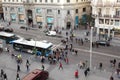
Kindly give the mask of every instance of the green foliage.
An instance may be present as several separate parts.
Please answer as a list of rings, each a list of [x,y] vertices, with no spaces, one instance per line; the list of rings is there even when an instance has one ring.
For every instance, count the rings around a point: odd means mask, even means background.
[[[85,26],[86,25],[88,24],[86,23],[91,24],[92,27],[94,24],[94,20],[91,15],[84,14],[83,16],[82,14],[82,18],[80,20],[80,24]]]

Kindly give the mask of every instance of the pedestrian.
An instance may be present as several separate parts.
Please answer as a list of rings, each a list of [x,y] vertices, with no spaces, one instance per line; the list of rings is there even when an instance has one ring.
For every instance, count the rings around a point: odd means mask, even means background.
[[[78,70],[76,70],[74,74],[75,78],[78,78],[79,77],[78,72]]]
[[[101,70],[103,66],[103,65],[100,61],[99,66],[100,71]]]
[[[116,59],[114,59],[113,62],[113,67],[115,67],[116,63]]]
[[[60,68],[63,69],[63,66],[61,62],[59,64],[59,70]]]
[[[84,43],[82,38],[81,41],[82,46]]]
[[[3,69],[1,69],[1,77],[3,77],[4,73]]]
[[[112,77],[111,75],[110,80],[114,80],[113,75]]]
[[[85,77],[87,77],[88,73],[87,68],[84,72]]]
[[[25,27],[26,31],[28,30],[27,26],[26,29]]]
[[[19,73],[17,73],[16,78],[16,80],[20,80]]]
[[[66,64],[69,64],[69,60],[67,56],[66,59]]]
[[[120,61],[118,64],[118,68],[120,68]]]
[[[78,55],[78,51],[76,50],[75,49],[75,54]]]
[[[66,32],[66,36],[68,36],[68,32]]]
[[[3,77],[4,75],[4,80],[7,80],[7,76],[5,72],[4,74]]]
[[[73,47],[72,42],[70,45],[71,50]]]
[[[21,65],[17,64],[17,72],[20,72],[20,66]]]
[[[44,72],[45,67],[42,63],[42,69]]]
[[[76,43],[79,41],[77,40],[79,39],[75,38]]]
[[[29,68],[30,64],[28,58],[26,61],[26,66],[28,72],[29,70]]]

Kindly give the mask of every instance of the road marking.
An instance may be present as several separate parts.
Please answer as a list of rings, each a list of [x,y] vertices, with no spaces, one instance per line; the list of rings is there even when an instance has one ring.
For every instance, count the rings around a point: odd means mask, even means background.
[[[55,45],[52,47],[52,51],[53,50],[62,45],[62,43],[57,44],[59,45]]]
[[[112,55],[113,54],[103,53],[103,52],[96,52],[96,51],[92,51],[93,54],[104,55],[104,56],[108,56],[108,57],[114,57],[114,58],[117,58],[120,59],[120,56]],[[86,49],[78,49],[78,48],[73,48],[80,51],[87,52],[88,54],[90,53],[90,50],[86,50]],[[54,48],[56,48],[60,46],[60,47],[65,47],[60,44],[56,45]],[[89,52],[89,53],[88,52]]]
[[[120,56],[118,56],[106,53],[100,52],[92,51],[93,54],[95,54],[107,56],[111,57],[118,58],[120,59]],[[90,52],[90,50],[81,49],[75,48],[78,50],[86,52]]]

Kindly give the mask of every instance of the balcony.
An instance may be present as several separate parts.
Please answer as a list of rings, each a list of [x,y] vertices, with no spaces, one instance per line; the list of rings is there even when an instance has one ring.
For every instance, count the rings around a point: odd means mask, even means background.
[[[105,18],[111,18],[111,15],[104,15]]]
[[[112,6],[116,7],[120,7],[120,3],[116,3]]]
[[[103,7],[103,4],[99,3],[98,3],[94,6],[99,7]]]
[[[113,19],[114,18],[120,19],[120,15],[113,15]]]

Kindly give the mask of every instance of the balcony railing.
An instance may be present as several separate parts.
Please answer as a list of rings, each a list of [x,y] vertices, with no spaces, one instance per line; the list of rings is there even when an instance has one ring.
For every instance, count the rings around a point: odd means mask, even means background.
[[[116,3],[112,6],[116,7],[120,7],[120,3]]]
[[[109,18],[111,18],[111,15],[104,15],[104,17]]]
[[[119,18],[120,20],[120,15],[113,15],[113,18]]]

